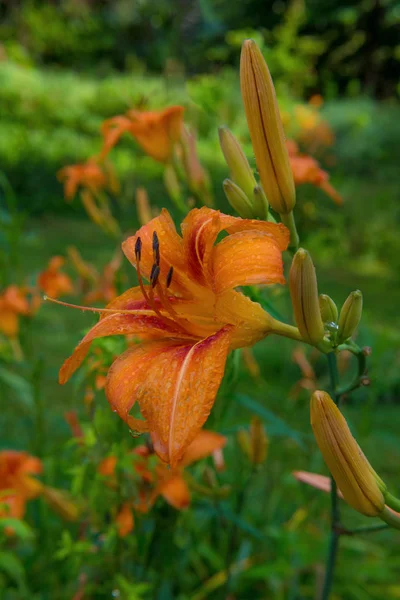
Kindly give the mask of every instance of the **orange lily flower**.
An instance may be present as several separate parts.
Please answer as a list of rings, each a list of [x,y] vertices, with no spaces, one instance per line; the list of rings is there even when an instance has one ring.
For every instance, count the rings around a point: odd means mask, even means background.
[[[0,452],[0,517],[10,517],[18,519],[22,519],[25,513],[27,500],[28,501],[36,497],[43,491],[43,485],[31,475],[41,474],[42,470],[42,464],[39,459],[24,452],[20,452],[11,450],[5,450]]]
[[[100,156],[104,158],[117,143],[121,136],[125,133],[131,134],[146,153],[154,159],[160,162],[167,162],[172,156],[174,145],[180,140],[182,128],[184,107],[180,106],[172,106],[160,111],[146,111],[130,110],[124,115],[116,116],[105,121],[102,126],[102,132],[104,139],[104,145]]]
[[[169,468],[165,463],[158,459],[157,463],[152,466],[150,462],[154,455],[151,449],[146,446],[139,446],[133,451],[134,459],[133,465],[135,471],[141,480],[138,491],[139,501],[133,505],[138,512],[147,513],[151,508],[159,496],[163,497],[166,502],[178,510],[186,509],[190,503],[190,491],[184,476],[184,469],[195,462],[212,455],[218,457],[226,443],[226,438],[220,434],[202,429],[186,450],[179,464],[173,468]],[[100,474],[108,478],[114,476],[117,460],[114,455],[109,455],[101,463],[98,470]],[[121,519],[124,523],[128,518],[129,504],[124,504]]]
[[[122,505],[117,515],[115,520],[117,525],[118,535],[121,537],[126,537],[134,528],[134,517],[131,504],[127,502]]]
[[[40,273],[38,280],[38,287],[47,295],[54,298],[57,298],[63,295],[67,295],[73,292],[73,285],[69,276],[60,270],[65,261],[63,257],[59,256],[53,256],[48,263],[47,269]]]
[[[27,297],[28,289],[20,288],[15,285],[9,285],[0,296],[0,333],[2,333],[10,339],[17,337],[19,330],[19,316],[30,316],[34,307],[29,304]]]
[[[119,192],[119,184],[113,172],[109,166],[105,166],[101,167],[98,163],[95,158],[90,158],[86,163],[70,165],[65,167],[58,171],[57,176],[60,182],[64,183],[64,195],[66,200],[70,202],[76,194],[79,187],[88,190],[94,194],[106,189],[115,194]]]
[[[310,156],[304,154],[300,154],[296,143],[292,140],[288,140],[287,145],[289,153],[289,158],[294,177],[295,185],[300,185],[305,183],[309,183],[321,188],[327,195],[329,195],[336,204],[341,205],[343,202],[341,195],[337,192],[329,182],[329,176],[327,172],[321,169],[317,161]]]
[[[139,286],[130,289],[110,303],[106,310],[90,309],[104,313],[99,321],[84,338],[61,368],[60,383],[64,384],[83,361],[94,338],[112,335],[134,335],[143,341],[131,347],[114,362],[108,374],[106,395],[112,408],[133,429],[141,429],[141,422],[128,414],[136,400],[147,423],[156,452],[164,461],[176,465],[205,422],[212,407],[223,376],[228,352],[233,349],[252,345],[272,332],[281,333],[291,327],[276,321],[256,303],[234,288],[241,285],[284,283],[282,253],[289,243],[289,231],[281,224],[237,218],[204,207],[190,211],[182,224],[182,238],[177,232],[169,213],[165,210],[123,243],[123,252],[138,271]],[[229,234],[215,246],[218,235],[224,230]],[[142,275],[151,282],[144,286]]]

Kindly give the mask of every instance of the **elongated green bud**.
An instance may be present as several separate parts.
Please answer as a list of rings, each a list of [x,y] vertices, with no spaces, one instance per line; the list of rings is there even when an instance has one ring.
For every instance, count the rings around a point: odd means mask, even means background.
[[[223,188],[226,196],[230,204],[242,218],[253,218],[253,208],[251,203],[249,199],[241,188],[229,179],[225,179],[223,183]]]
[[[334,301],[328,295],[324,294],[319,294],[319,303],[322,321],[325,323],[337,323],[338,319],[338,310],[336,305]]]
[[[339,327],[337,338],[339,345],[352,336],[359,324],[362,314],[363,298],[360,290],[357,290],[350,293],[343,306],[340,312],[339,321],[338,323]]]
[[[257,185],[253,191],[254,204],[253,211],[254,217],[259,218],[263,220],[267,220],[272,215],[268,215],[268,202],[265,194],[261,186]]]
[[[305,341],[316,346],[323,340],[325,332],[323,323],[320,312],[316,273],[311,257],[306,250],[300,248],[296,253],[293,259],[290,274],[290,290],[295,320],[300,333]]]
[[[352,435],[344,418],[337,406],[326,392],[315,391],[311,399],[311,423],[316,440],[324,460],[332,475],[346,502],[363,515],[384,517],[386,486],[375,472]]]
[[[253,193],[254,189],[257,185],[253,172],[243,151],[238,141],[231,131],[226,127],[219,127],[219,133],[220,145],[230,171],[231,177],[236,185],[240,187],[250,200],[253,198]]]
[[[243,42],[240,65],[240,76],[241,92],[248,125],[261,182],[270,204],[274,210],[280,214],[289,214],[293,210],[296,200],[294,181],[285,140],[284,132],[272,79],[268,67],[260,50],[253,40],[248,39]]]

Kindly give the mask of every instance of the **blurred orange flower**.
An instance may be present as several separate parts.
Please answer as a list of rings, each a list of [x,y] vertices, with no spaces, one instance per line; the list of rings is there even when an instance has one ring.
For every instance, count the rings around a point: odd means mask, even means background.
[[[131,504],[129,503],[124,503],[118,513],[115,520],[116,521],[118,533],[120,537],[124,537],[132,531],[134,527],[134,517]]]
[[[58,171],[57,177],[61,183],[64,183],[64,196],[67,201],[72,201],[77,192],[80,187],[89,191],[95,194],[105,189],[115,194],[119,192],[119,184],[114,173],[109,165],[105,166],[99,164],[95,158],[90,158],[86,163],[70,165],[65,167]]]
[[[138,512],[147,513],[154,504],[158,497],[163,497],[167,503],[179,510],[189,507],[191,497],[189,488],[184,475],[184,468],[215,453],[218,457],[219,453],[226,444],[226,438],[220,434],[210,431],[202,430],[191,443],[177,466],[171,469],[163,462],[154,456],[153,451],[147,446],[139,446],[133,452],[133,466],[135,473],[139,476],[138,499],[132,503],[124,503],[117,517],[118,526],[128,533],[124,527],[128,528],[129,520],[132,513],[132,506]],[[103,460],[99,466],[98,470],[100,474],[108,478],[114,477],[117,460],[113,454]],[[156,458],[156,464],[152,462],[153,457]],[[133,518],[131,522],[133,527]]]
[[[184,108],[181,106],[172,106],[163,110],[157,111],[146,111],[130,110],[125,115],[115,116],[105,121],[102,126],[102,133],[104,138],[104,142],[101,157],[104,158],[116,144],[120,138],[124,133],[128,133],[132,135],[145,152],[154,159],[160,162],[167,162],[172,156],[174,145],[180,140],[182,129]]]
[[[288,140],[287,144],[290,162],[293,173],[295,184],[300,185],[305,183],[309,183],[321,188],[327,195],[329,195],[336,204],[341,205],[343,202],[341,195],[337,192],[329,182],[329,177],[328,173],[321,169],[317,161],[310,156],[299,153],[297,144],[292,140]]]
[[[205,207],[191,211],[182,223],[182,238],[177,232],[169,213],[165,210],[123,243],[123,252],[138,271],[139,286],[128,290],[108,305],[98,324],[91,329],[60,369],[60,383],[65,383],[84,360],[93,339],[104,336],[134,334],[143,342],[132,346],[114,362],[108,374],[106,393],[110,405],[132,429],[142,429],[143,422],[128,415],[136,399],[147,424],[156,452],[164,461],[176,466],[208,417],[223,376],[228,350],[252,345],[273,331],[280,332],[282,326],[257,304],[233,288],[242,285],[284,283],[282,253],[289,243],[289,231],[281,224],[237,218]],[[223,229],[229,234],[215,246],[218,235]],[[149,280],[150,285],[143,285],[142,274]]]
[[[9,285],[0,295],[0,333],[1,333],[10,338],[16,338],[19,331],[19,316],[27,316],[32,315],[37,306],[36,298],[30,304],[26,296],[29,294],[28,288],[19,287],[15,285]]]
[[[42,473],[42,464],[39,459],[24,452],[20,452],[11,450],[5,450],[0,452],[0,517],[10,517],[18,519],[23,518],[26,508],[26,503],[40,494],[43,489],[43,484],[31,476]]]
[[[65,273],[61,271],[61,267],[63,266],[65,261],[63,257],[59,256],[53,256],[50,260],[46,269],[39,274],[38,281],[38,286],[45,294],[51,297],[56,298],[73,293],[73,285],[69,276]]]

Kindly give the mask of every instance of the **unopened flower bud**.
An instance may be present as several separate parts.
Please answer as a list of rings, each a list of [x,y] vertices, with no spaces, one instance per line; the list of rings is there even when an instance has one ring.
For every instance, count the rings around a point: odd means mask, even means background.
[[[317,280],[314,266],[310,254],[305,250],[301,248],[295,253],[290,271],[290,290],[295,320],[300,333],[305,341],[316,346],[323,340],[325,333],[320,311],[317,284]]]
[[[260,418],[254,416],[251,421],[250,430],[251,461],[253,465],[257,465],[261,464],[265,461],[267,457],[268,445],[269,442],[265,430],[264,426]]]
[[[342,343],[353,335],[360,321],[362,313],[363,298],[360,290],[357,290],[350,293],[343,306],[340,312],[339,321],[338,323],[339,327],[337,339],[338,343]]]
[[[253,196],[253,191],[257,184],[253,172],[243,151],[237,139],[227,127],[219,127],[219,133],[220,145],[230,171],[231,177],[236,185],[245,193],[249,200],[251,200]]]
[[[253,208],[250,201],[242,189],[231,180],[226,178],[223,183],[223,188],[226,196],[230,204],[239,215],[243,218],[254,218],[252,207]]]
[[[329,296],[325,294],[321,294],[319,297],[319,303],[321,316],[323,323],[337,323],[338,317],[338,310],[336,305],[334,301]]]
[[[169,164],[164,170],[164,184],[171,199],[176,205],[182,202],[180,185],[176,174],[174,168]]]
[[[255,217],[264,220],[271,220],[275,222],[271,214],[268,214],[268,201],[264,192],[264,191],[260,185],[258,185],[254,188],[253,193],[254,205],[253,212]]]
[[[345,419],[338,408],[326,392],[315,391],[311,399],[311,423],[316,440],[325,462],[331,473],[346,502],[360,513],[369,516],[379,516],[385,508],[384,491],[386,487],[369,463],[350,431]]]
[[[266,63],[260,50],[253,40],[246,40],[243,44],[242,48],[240,68],[240,78],[242,98],[257,165],[263,188],[270,204],[274,210],[281,214],[288,214],[293,210],[295,203],[295,187],[287,149],[285,141],[285,137],[280,115],[273,82]]]

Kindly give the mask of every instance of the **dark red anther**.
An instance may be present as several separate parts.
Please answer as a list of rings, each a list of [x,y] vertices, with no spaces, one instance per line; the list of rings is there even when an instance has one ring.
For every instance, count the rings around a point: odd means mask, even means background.
[[[141,259],[141,254],[142,244],[141,239],[142,238],[138,237],[135,244],[135,256],[138,261],[142,260]]]
[[[160,257],[159,240],[156,231],[154,231],[153,234],[153,239],[152,244],[154,259],[155,263],[159,266],[160,262]]]
[[[170,284],[171,285],[173,274],[173,266],[171,266],[167,274],[166,281],[166,288],[169,288]]]
[[[154,264],[151,271],[150,280],[152,287],[154,288],[157,283],[160,272],[160,268],[158,265]]]

